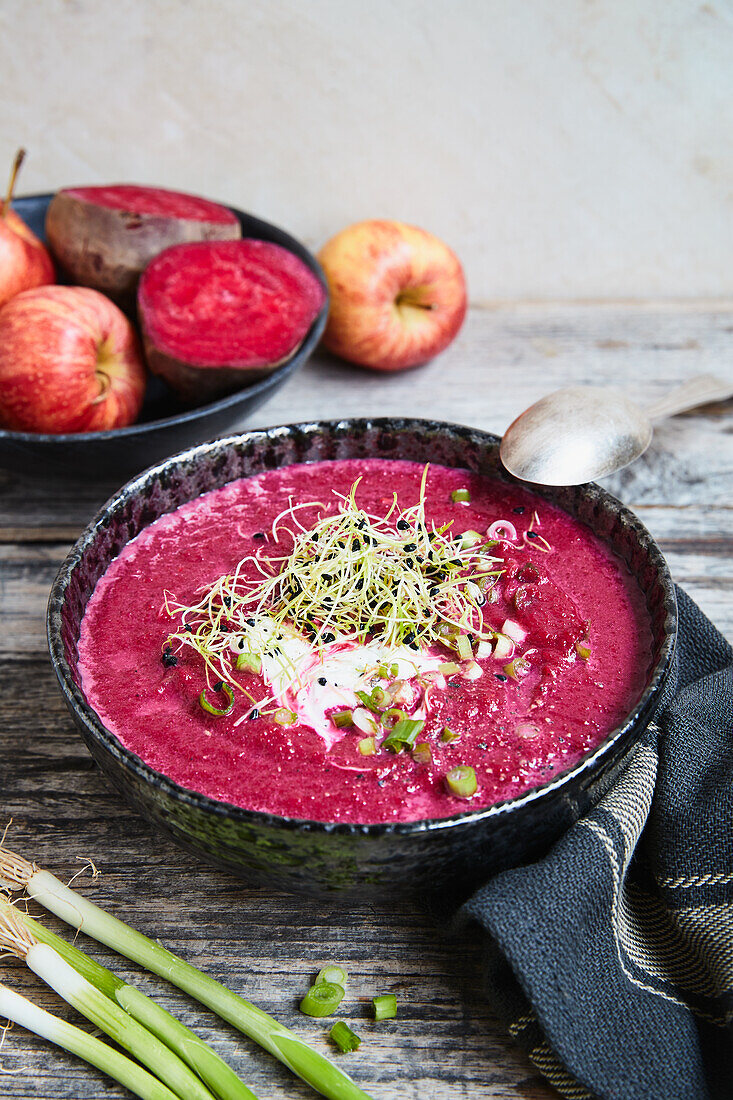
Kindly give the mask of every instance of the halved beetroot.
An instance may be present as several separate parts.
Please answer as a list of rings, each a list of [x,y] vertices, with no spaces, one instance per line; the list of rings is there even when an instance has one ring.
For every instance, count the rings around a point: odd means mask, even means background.
[[[264,376],[291,357],[299,347],[326,300],[326,291],[317,277],[300,258],[275,243],[252,239],[236,241],[177,245],[160,254],[147,266],[138,287],[138,312],[148,364],[153,372],[163,377],[184,400],[197,401],[223,395]]]
[[[139,276],[149,261],[164,249],[178,243],[207,240],[233,240],[241,237],[241,227],[236,215],[224,206],[196,196],[157,188],[134,185],[109,185],[65,189],[58,192],[51,201],[46,215],[46,235],[53,254],[75,283],[99,290],[126,307],[132,305]]]

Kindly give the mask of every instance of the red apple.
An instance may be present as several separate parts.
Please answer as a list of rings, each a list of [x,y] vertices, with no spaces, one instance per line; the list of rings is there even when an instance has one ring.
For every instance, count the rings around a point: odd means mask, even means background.
[[[133,423],[141,408],[147,378],[136,333],[120,309],[98,292],[84,287],[46,286],[19,293],[0,310],[0,426],[13,430],[51,433],[76,433],[121,427]]]
[[[461,265],[454,253],[441,241],[424,230],[395,221],[371,220],[348,226],[324,245],[318,257],[328,281],[331,297],[330,313],[323,339],[325,347],[344,359],[376,370],[397,371],[421,364],[443,351],[458,333],[466,312],[466,285]]]
[[[22,291],[41,285],[55,283],[54,267],[50,255],[40,240],[10,207],[15,181],[25,155],[23,150],[19,150],[14,163],[7,195],[0,209],[0,306]]]

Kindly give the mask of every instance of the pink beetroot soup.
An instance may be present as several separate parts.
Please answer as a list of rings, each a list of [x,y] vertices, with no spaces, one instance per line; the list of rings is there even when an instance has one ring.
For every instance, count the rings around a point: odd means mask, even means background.
[[[127,749],[185,788],[247,809],[318,821],[374,823],[445,817],[512,798],[574,765],[624,719],[644,690],[651,661],[651,629],[642,594],[624,564],[585,526],[528,491],[452,468],[430,466],[425,487],[423,531],[437,532],[435,547],[456,539],[455,563],[437,567],[416,546],[412,524],[424,469],[416,463],[370,459],[295,465],[228,484],[156,520],[122,550],[95,587],[82,624],[79,651],[83,691],[102,721]],[[433,600],[452,585],[476,600],[484,641],[474,631],[456,652],[456,632],[429,644],[402,631],[400,665],[378,655],[359,699],[354,698],[353,667],[357,645],[316,622],[291,624],[288,644],[312,648],[287,691],[272,699],[277,684],[251,662],[240,670],[230,650],[233,686],[228,695],[199,652],[186,641],[186,615],[171,614],[171,592],[175,607],[200,604],[202,589],[240,566],[239,582],[252,585],[280,569],[291,550],[323,517],[335,516],[357,477],[356,504],[383,524],[411,569],[425,572]],[[488,567],[458,540],[468,531],[479,534],[496,564],[488,581],[479,571]],[[401,713],[406,742],[388,747],[388,710]],[[347,550],[358,565],[363,543],[351,534]],[[412,653],[416,662],[415,675],[403,674]],[[221,612],[225,630],[231,607]],[[276,540],[271,526],[280,513]]]

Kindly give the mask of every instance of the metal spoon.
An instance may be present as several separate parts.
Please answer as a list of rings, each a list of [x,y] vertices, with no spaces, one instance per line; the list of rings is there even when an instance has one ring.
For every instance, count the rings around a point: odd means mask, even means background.
[[[550,485],[567,485],[580,484],[605,476],[625,467],[643,454],[651,442],[653,431],[652,423],[704,404],[733,397],[733,384],[709,375],[700,375],[677,387],[644,410],[619,391],[591,386],[565,388],[551,393],[534,404],[513,421],[503,436],[499,455],[507,470],[521,480]]]

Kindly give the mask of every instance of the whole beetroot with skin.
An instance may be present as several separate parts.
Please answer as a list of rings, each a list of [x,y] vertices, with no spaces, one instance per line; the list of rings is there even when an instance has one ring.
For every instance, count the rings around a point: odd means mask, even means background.
[[[64,189],[56,193],[49,206],[46,218],[46,236],[54,255],[75,283],[101,291],[126,308],[134,304],[134,297],[140,274],[149,261],[167,247],[179,243],[208,240],[233,240],[241,237],[240,221],[227,207],[199,197],[160,188],[118,184]]]
[[[109,300],[92,289],[61,286],[43,286],[18,294],[0,310],[0,426],[11,430],[50,433],[77,433],[122,427],[134,422],[140,410],[147,380],[136,333],[123,313]]]
[[[268,374],[295,354],[327,299],[322,283],[300,258],[275,243],[253,239],[232,242],[213,242],[175,246],[158,255],[146,268],[138,287],[138,312],[149,369],[163,377],[185,401],[197,401],[222,396]]]

